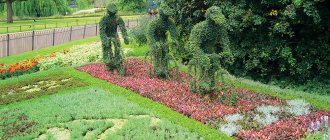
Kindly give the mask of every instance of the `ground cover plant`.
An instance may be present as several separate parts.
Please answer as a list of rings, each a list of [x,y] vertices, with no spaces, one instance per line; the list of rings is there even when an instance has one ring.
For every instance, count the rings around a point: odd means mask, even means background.
[[[143,108],[136,104],[101,89],[95,88],[83,88],[59,94],[32,100],[28,102],[23,102],[14,104],[5,108],[0,108],[0,121],[4,126],[0,128],[2,130],[0,134],[1,138],[5,139],[9,138],[14,139],[32,139],[36,138],[41,139],[45,139],[49,138],[56,139],[80,139],[84,138],[91,139],[97,138],[101,139],[114,138],[122,139],[143,138],[146,136],[157,139],[203,139],[203,138],[182,127],[169,122],[165,119],[161,119],[152,113],[147,109]],[[17,120],[26,120],[14,125],[10,125]],[[14,130],[22,130],[20,131],[12,131]]]
[[[147,72],[148,67],[153,67],[150,65],[145,66],[145,61],[138,59],[129,59],[126,64],[127,70],[127,76],[122,77],[115,73],[111,72],[107,72],[104,64],[92,64],[81,67],[77,69],[86,72],[93,76],[132,90],[143,96],[159,102],[189,117],[200,121],[211,126],[242,139],[250,138],[257,139],[274,139],[281,138],[296,139],[305,137],[309,124],[324,116],[329,116],[330,112],[318,109],[303,100],[285,100],[275,97],[270,96],[265,94],[252,92],[247,90],[238,88],[234,89],[230,89],[218,94],[236,94],[223,100],[231,100],[232,97],[236,98],[236,104],[224,104],[219,101],[221,98],[200,95],[191,93],[187,82],[171,81],[166,81],[153,77],[150,78]],[[186,81],[187,74],[181,73],[181,80]]]
[[[86,86],[86,83],[83,82],[76,78],[71,78],[70,76],[63,74],[59,75],[55,75],[45,76],[34,77],[33,79],[23,80],[18,83],[1,83],[0,86],[0,105],[7,104],[20,101],[38,97],[41,96],[53,94],[59,91],[64,90],[71,89],[73,88]]]

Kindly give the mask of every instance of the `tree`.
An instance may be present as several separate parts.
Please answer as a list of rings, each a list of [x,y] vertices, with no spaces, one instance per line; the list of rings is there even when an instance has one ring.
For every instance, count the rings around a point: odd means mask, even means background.
[[[26,1],[24,0],[0,0],[0,3],[6,3],[7,5],[7,23],[13,23],[13,2],[16,1]]]

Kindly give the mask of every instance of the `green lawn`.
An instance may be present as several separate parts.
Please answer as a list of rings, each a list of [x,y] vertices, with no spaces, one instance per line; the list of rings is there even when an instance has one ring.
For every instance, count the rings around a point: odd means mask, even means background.
[[[42,19],[44,18],[33,20],[34,19],[28,20],[18,20],[11,24],[9,24],[5,22],[0,22],[0,34],[12,33],[16,32],[25,31],[37,30],[48,29],[59,27],[77,26],[78,25],[93,24],[98,23],[101,18],[101,16],[98,16],[94,17],[72,17],[48,19]],[[138,19],[140,15],[135,15],[137,16],[122,16],[122,17],[125,21],[130,20]],[[7,27],[9,27],[8,32],[7,31]]]
[[[21,139],[38,137],[42,139],[51,137],[65,139],[65,138],[76,139],[94,139],[98,138],[105,139],[137,139],[148,137],[152,139],[192,139],[200,139],[200,136],[192,133],[188,130],[178,125],[173,124],[165,119],[159,118],[150,111],[135,104],[122,97],[119,97],[107,91],[97,88],[91,88],[89,89],[78,89],[67,92],[59,92],[57,95],[45,97],[16,104],[6,108],[0,109],[2,121],[1,119],[2,124],[14,124],[12,125],[6,125],[1,128],[3,133],[2,138]],[[12,133],[13,130],[18,130],[17,127],[23,126],[31,125],[32,126]],[[25,121],[21,121],[19,117],[25,116]],[[63,133],[60,138],[58,130]],[[18,120],[21,124],[15,124]],[[24,137],[20,135],[24,133]]]

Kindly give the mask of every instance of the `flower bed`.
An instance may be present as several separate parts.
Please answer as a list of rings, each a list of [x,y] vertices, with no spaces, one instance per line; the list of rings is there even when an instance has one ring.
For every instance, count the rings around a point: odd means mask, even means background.
[[[297,100],[287,101],[274,97],[241,89],[236,89],[237,95],[235,106],[230,106],[220,103],[219,99],[216,98],[212,100],[209,97],[191,93],[189,90],[189,85],[187,81],[187,75],[183,73],[180,74],[181,79],[185,82],[173,81],[166,81],[156,78],[150,78],[146,71],[152,66],[148,65],[146,66],[143,60],[137,59],[128,59],[127,63],[125,64],[127,68],[127,76],[121,77],[117,72],[107,72],[105,64],[91,64],[78,68],[78,70],[86,72],[93,76],[110,82],[134,91],[145,97],[161,103],[189,117],[218,128],[229,135],[234,135],[242,139],[247,139],[251,138],[256,139],[275,139],[279,138],[288,139],[295,139],[304,137],[304,135],[308,128],[308,123],[324,115],[330,115],[329,112],[317,110],[307,103],[301,100]],[[226,92],[221,94],[232,94],[231,92],[225,91]],[[290,128],[297,128],[290,131],[286,130]]]
[[[14,64],[7,65],[1,64],[0,65],[0,79],[3,79],[10,78],[10,77],[22,75],[28,73],[32,73],[38,71],[39,69],[37,65],[38,63],[38,59],[36,58],[32,58],[34,59],[25,60],[25,61]]]
[[[99,42],[96,43],[88,44],[77,46],[72,47],[70,50],[65,50],[62,52],[53,53],[52,55],[54,56],[50,57],[46,57],[40,60],[38,66],[39,66],[41,71],[43,71],[55,68],[63,67],[76,66],[80,66],[88,63],[95,62],[101,62],[102,60],[102,50],[101,46]]]
[[[100,44],[101,43],[95,42],[97,43],[88,44],[77,46],[75,46],[70,49],[64,49],[63,51],[59,52],[55,52],[45,56],[37,57],[30,59],[14,64],[7,65],[1,64],[0,65],[0,79],[5,79],[30,73],[38,72],[39,71],[43,71],[55,68],[63,67],[76,66],[80,66],[88,63],[97,62],[101,62],[102,60],[102,50]]]

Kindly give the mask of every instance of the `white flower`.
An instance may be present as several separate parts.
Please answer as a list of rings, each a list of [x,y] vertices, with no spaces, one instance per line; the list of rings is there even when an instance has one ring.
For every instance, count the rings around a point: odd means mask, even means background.
[[[274,115],[274,113],[276,113],[280,111],[281,109],[280,107],[268,105],[267,106],[263,105],[258,107],[257,106],[256,111],[261,114],[256,114],[256,116],[254,118],[255,121],[264,126],[267,125],[272,124],[272,123],[277,121],[279,120],[278,116]]]
[[[264,126],[267,125],[272,124],[272,123],[277,121],[279,120],[278,116],[270,114],[266,114],[262,115],[257,114],[254,118],[255,121]]]
[[[256,107],[258,108],[256,110],[261,113],[266,114],[268,114],[275,113],[280,111],[280,107],[273,106],[269,105],[267,106],[263,105],[263,106]]]
[[[287,106],[285,107],[286,111],[296,116],[300,116],[302,115],[309,114],[310,112],[310,104],[306,102],[303,100],[289,100],[291,101],[287,101]]]
[[[68,53],[64,54],[65,53],[56,53],[56,57],[50,57],[42,59],[39,63],[40,70],[42,71],[60,67],[64,67],[79,66],[89,63],[100,62],[102,62],[102,49],[100,43],[94,43],[92,44],[88,44],[77,46],[75,46],[70,49]]]
[[[222,125],[219,129],[220,131],[230,136],[232,136],[242,130],[242,127],[233,123],[229,123],[229,124]]]
[[[241,116],[243,115],[236,113],[238,114],[226,115],[224,118],[224,120],[228,122],[236,122],[242,120],[243,120],[244,116]]]

